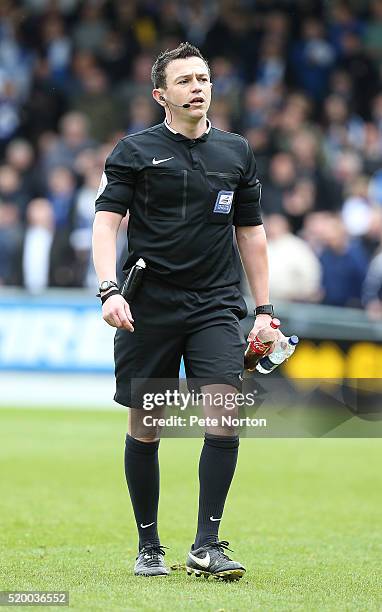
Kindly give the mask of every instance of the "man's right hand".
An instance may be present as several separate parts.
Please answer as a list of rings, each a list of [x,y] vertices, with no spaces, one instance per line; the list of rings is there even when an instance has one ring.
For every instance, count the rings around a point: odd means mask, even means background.
[[[121,295],[113,295],[105,301],[102,307],[102,314],[103,318],[110,326],[125,329],[131,332],[134,332],[133,324],[134,320],[131,314],[129,305]]]

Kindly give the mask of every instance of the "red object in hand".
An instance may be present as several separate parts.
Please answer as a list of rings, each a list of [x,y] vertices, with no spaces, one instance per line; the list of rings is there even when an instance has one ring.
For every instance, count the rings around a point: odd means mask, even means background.
[[[277,331],[281,324],[279,319],[275,318],[271,320],[270,325],[260,329],[255,339],[250,342],[245,352],[244,359],[244,368],[249,371],[254,371],[260,359],[271,352],[274,341],[276,340],[278,336]]]

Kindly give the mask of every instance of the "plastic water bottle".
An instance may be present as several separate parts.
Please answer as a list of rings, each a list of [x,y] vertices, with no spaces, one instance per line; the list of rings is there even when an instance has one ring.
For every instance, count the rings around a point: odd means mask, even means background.
[[[257,365],[261,358],[271,351],[272,347],[278,336],[277,331],[280,326],[280,320],[275,318],[271,320],[270,324],[260,329],[255,339],[250,342],[245,352],[244,359],[244,368],[250,372],[255,370]]]
[[[263,374],[269,374],[293,354],[298,343],[299,339],[295,334],[290,337],[278,341],[272,353],[261,358],[256,367],[257,371]]]

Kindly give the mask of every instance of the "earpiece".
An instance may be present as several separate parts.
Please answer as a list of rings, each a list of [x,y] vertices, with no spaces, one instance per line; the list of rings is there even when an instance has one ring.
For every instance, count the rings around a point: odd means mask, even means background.
[[[172,102],[164,98],[164,96],[160,95],[158,99],[165,102],[167,106],[170,105],[180,108],[190,108],[191,104],[187,103],[180,105]]]

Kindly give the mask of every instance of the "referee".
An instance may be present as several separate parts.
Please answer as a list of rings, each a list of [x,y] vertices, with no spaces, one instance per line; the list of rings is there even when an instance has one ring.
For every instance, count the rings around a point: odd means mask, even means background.
[[[207,117],[212,86],[208,64],[196,47],[183,42],[176,49],[160,53],[152,68],[153,97],[165,110],[165,122],[120,140],[107,159],[97,198],[93,237],[93,256],[100,287],[103,320],[117,329],[115,339],[116,402],[129,407],[129,423],[125,449],[125,473],[139,535],[139,547],[134,570],[136,575],[168,575],[157,527],[159,491],[159,428],[144,426],[143,417],[147,415],[134,381],[178,379],[180,361],[183,356],[189,389],[199,389],[211,401],[203,406],[205,416],[218,417],[219,425],[206,429],[199,465],[199,507],[196,537],[186,560],[187,573],[230,580],[239,579],[246,569],[227,555],[228,542],[218,539],[219,525],[237,461],[239,439],[236,431],[220,420],[224,409],[213,401],[217,395],[230,397],[241,389],[245,340],[239,322],[248,313],[239,289],[239,277],[233,239],[233,225],[241,258],[257,308],[249,340],[265,325],[269,324],[273,309],[269,302],[267,249],[260,208],[261,189],[251,148],[243,137],[214,128]],[[119,225],[129,210],[128,240],[129,256],[123,269],[128,270],[142,257],[146,263],[143,281],[130,305],[123,299],[116,284],[116,238]],[[163,407],[157,406],[149,413],[154,419],[164,415]],[[237,416],[237,407],[229,415]]]

